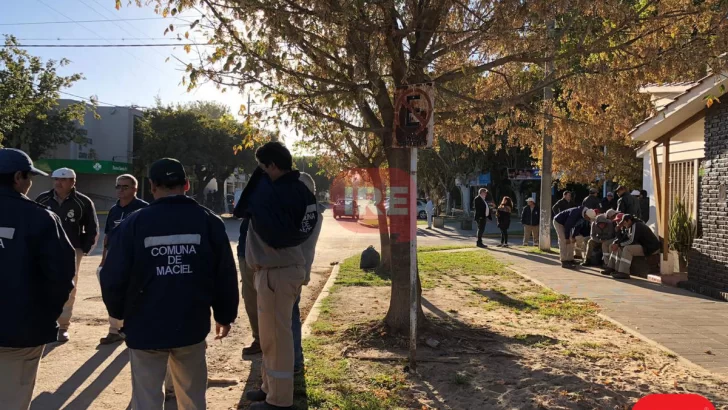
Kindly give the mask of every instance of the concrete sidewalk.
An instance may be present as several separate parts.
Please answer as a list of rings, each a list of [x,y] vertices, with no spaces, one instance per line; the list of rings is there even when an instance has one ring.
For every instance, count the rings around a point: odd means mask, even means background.
[[[562,269],[557,255],[528,253],[524,248],[489,248],[490,252],[500,260],[511,264],[511,268],[528,277],[533,279],[558,292],[574,298],[587,298],[599,304],[602,313],[642,338],[659,344],[695,364],[724,377],[728,376],[728,303],[714,300],[685,290],[651,282],[640,278],[619,281],[600,274],[599,269],[580,267],[576,270]]]

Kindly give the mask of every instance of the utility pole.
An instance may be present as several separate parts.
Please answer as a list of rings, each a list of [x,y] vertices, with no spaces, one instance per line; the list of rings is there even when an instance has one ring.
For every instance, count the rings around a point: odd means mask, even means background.
[[[551,200],[552,196],[551,192],[552,182],[552,151],[553,139],[551,133],[552,118],[551,111],[551,101],[553,98],[553,91],[552,86],[548,85],[544,87],[544,103],[545,101],[542,153],[541,187],[539,243],[539,248],[544,251],[550,250],[551,246]],[[553,70],[553,61],[550,60],[546,62],[545,74],[544,79],[549,78]],[[549,37],[554,37],[555,21],[548,22],[548,29]],[[552,52],[550,56],[554,56]]]

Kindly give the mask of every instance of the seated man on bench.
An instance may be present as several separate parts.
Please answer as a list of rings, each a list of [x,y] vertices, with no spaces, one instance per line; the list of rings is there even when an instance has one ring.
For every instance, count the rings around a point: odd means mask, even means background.
[[[590,239],[588,240],[587,251],[587,256],[581,266],[592,266],[593,264],[602,265],[601,261],[593,262],[596,256],[593,258],[592,256],[598,247],[601,247],[603,264],[607,266],[610,255],[610,247],[614,240],[616,235],[614,218],[617,213],[615,210],[609,209],[605,214],[601,214],[597,216],[595,221],[591,225]]]
[[[615,240],[611,247],[611,254],[608,263],[608,267],[600,273],[606,275],[611,275],[615,279],[629,279],[632,260],[634,256],[650,256],[660,250],[660,241],[646,224],[630,214],[625,214],[618,225],[617,229],[623,229],[624,235]]]

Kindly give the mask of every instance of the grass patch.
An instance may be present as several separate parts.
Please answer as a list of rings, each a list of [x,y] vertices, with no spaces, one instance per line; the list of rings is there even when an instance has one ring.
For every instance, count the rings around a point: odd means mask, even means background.
[[[488,276],[511,275],[513,274],[505,270],[506,265],[500,262],[486,252],[467,252],[450,252],[446,253],[430,252],[422,252],[418,253],[418,261],[420,276],[423,288],[428,289],[433,288],[437,280],[447,276]]]
[[[463,244],[464,245],[454,245],[432,246],[424,246],[418,247],[418,253],[434,252],[439,251],[449,250],[466,249],[476,248],[474,247],[476,246]]]
[[[360,255],[356,255],[344,260],[340,265],[340,270],[335,282],[335,284],[343,286],[390,286],[391,284],[390,276],[376,270],[372,271],[364,271],[359,268],[361,257]]]

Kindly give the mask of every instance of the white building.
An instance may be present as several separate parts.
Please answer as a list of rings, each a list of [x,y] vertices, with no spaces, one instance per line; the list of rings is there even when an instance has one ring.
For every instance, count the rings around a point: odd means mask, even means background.
[[[88,110],[85,116],[83,127],[87,132],[85,145],[74,142],[58,147],[53,151],[48,153],[42,158],[35,161],[35,166],[48,172],[63,167],[74,169],[77,175],[77,189],[93,200],[98,211],[106,211],[116,203],[115,180],[118,175],[132,172],[133,140],[135,118],[142,116],[142,112],[136,108],[126,107],[97,107],[96,111],[101,119],[95,119],[93,111]],[[52,180],[48,178],[35,178],[29,197],[34,198],[42,192],[52,189]],[[61,106],[78,102],[73,100],[59,100]]]

